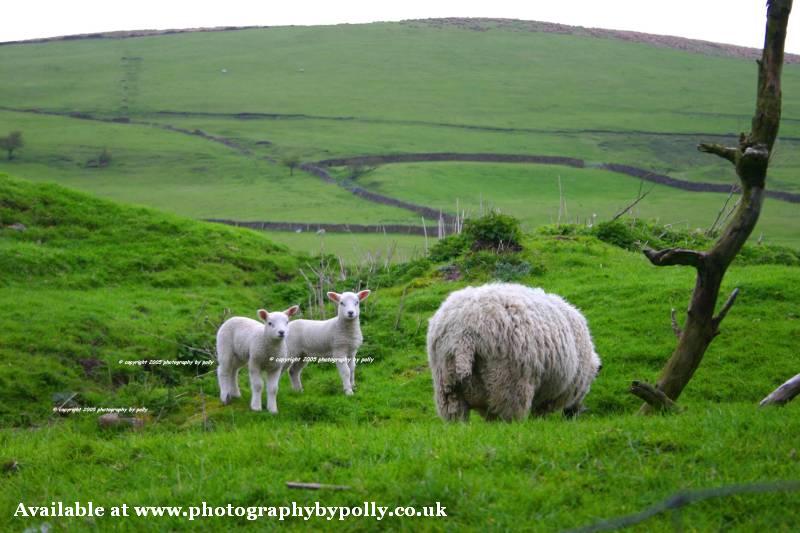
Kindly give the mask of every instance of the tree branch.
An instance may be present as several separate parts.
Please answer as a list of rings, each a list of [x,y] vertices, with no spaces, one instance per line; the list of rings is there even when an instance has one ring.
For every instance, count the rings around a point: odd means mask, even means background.
[[[672,328],[676,338],[680,339],[682,334],[682,330],[677,321],[676,314],[676,310],[672,307],[671,314],[671,320]]]
[[[658,266],[686,265],[695,267],[699,269],[703,266],[706,255],[705,253],[692,250],[676,248],[671,248],[658,251],[651,249],[645,249],[643,252],[653,265]]]
[[[727,299],[719,313],[713,318],[713,322],[715,333],[718,333],[717,329],[727,314],[730,309],[734,304],[739,293],[739,288],[735,288]]]
[[[352,488],[350,486],[338,485],[334,485],[311,482],[312,483],[303,482],[299,482],[287,481],[286,484],[287,488],[293,489],[316,490],[349,490]]]
[[[792,7],[792,0],[768,0],[767,21],[762,59],[758,64],[759,70],[756,108],[752,122],[752,129],[750,137],[754,143],[764,143],[770,152],[777,136],[781,114],[781,77],[784,58],[784,48],[789,17]]]
[[[736,148],[728,147],[718,144],[701,143],[696,148],[701,152],[716,155],[729,161],[734,164],[736,164],[736,158],[737,150]]]
[[[641,183],[640,185],[640,190],[636,198],[633,202],[623,209],[618,212],[611,220],[612,222],[616,220],[632,209],[634,207],[652,191],[654,187],[652,187],[647,191],[643,193],[641,191]]]
[[[633,381],[629,390],[633,394],[643,400],[658,412],[673,412],[681,410],[674,401],[667,397],[665,393],[654,386],[646,382],[637,381]]]
[[[800,394],[800,373],[784,383],[760,402],[761,407],[768,405],[784,405]]]

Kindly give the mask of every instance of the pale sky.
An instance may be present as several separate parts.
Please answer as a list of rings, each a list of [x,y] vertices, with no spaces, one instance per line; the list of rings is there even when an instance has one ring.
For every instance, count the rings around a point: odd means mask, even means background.
[[[311,25],[399,20],[416,18],[469,17],[513,18],[555,22],[581,26],[628,30],[688,37],[760,48],[763,44],[766,0],[412,0],[381,1],[339,0],[320,1],[298,0],[226,0],[222,1],[124,0],[24,0],[6,5],[0,18],[0,42],[51,36],[119,30],[258,25]],[[786,51],[800,54],[800,12],[790,21]]]

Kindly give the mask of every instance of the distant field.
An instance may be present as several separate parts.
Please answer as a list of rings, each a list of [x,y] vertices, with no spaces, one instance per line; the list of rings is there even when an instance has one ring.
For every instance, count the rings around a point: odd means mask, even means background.
[[[456,22],[279,28],[0,46],[0,102],[4,108],[89,113],[99,117],[129,117],[131,125],[0,110],[0,133],[21,129],[28,144],[13,162],[0,161],[0,170],[38,181],[52,181],[122,201],[147,205],[196,218],[373,224],[419,224],[418,214],[364,200],[297,169],[292,177],[281,161],[294,157],[307,162],[340,156],[443,151],[551,155],[581,158],[590,164],[608,162],[626,164],[685,180],[728,184],[736,180],[728,163],[696,151],[696,144],[705,141],[734,143],[738,132],[748,129],[754,101],[755,69],[751,60],[709,56],[611,39],[522,31],[513,25],[482,23],[480,32]],[[466,163],[458,166],[386,166],[367,175],[360,184],[371,191],[453,212],[457,198],[473,209],[483,197],[533,226],[556,220],[559,207],[552,173],[562,176],[569,217],[609,216],[635,196],[639,182],[628,177],[589,170],[514,167],[507,170]],[[783,123],[767,186],[773,189],[800,193],[800,64],[785,67]],[[705,228],[713,220],[725,197],[658,188],[635,210],[639,217]],[[757,232],[770,241],[800,246],[798,205],[769,200]],[[103,170],[84,166],[106,146],[113,154],[113,163]],[[275,237],[304,251],[314,244],[309,237]],[[332,246],[349,255],[351,237],[343,237],[344,247]],[[196,132],[233,146],[187,133]],[[361,247],[373,248],[369,237]]]
[[[493,208],[520,218],[528,229],[558,222],[585,222],[608,220],[631,203],[639,194],[640,180],[593,168],[580,169],[543,165],[480,163],[414,163],[385,165],[359,179],[357,183],[371,190],[413,202],[426,202],[433,207],[454,212],[457,204],[470,216],[479,216],[481,212]],[[727,198],[726,194],[689,192],[645,182],[642,190],[651,192],[630,211],[638,218],[656,219],[664,225],[709,229]],[[800,246],[800,239],[797,224],[798,205],[768,198],[757,231],[768,242]],[[562,196],[566,207],[559,216],[559,206]]]
[[[14,113],[0,111],[0,132],[9,124],[26,132],[27,146],[15,161],[0,161],[0,170],[37,181],[50,181],[91,192],[107,198],[150,206],[195,218],[230,218],[242,220],[353,222],[354,216],[361,223],[371,224],[414,221],[416,217],[406,211],[363,201],[343,190],[306,173],[296,171],[291,177],[288,168],[264,160],[256,156],[244,156],[223,145],[197,137],[146,126],[103,123],[67,118]],[[106,168],[87,168],[86,162],[97,157],[104,147],[112,153],[112,164]]]

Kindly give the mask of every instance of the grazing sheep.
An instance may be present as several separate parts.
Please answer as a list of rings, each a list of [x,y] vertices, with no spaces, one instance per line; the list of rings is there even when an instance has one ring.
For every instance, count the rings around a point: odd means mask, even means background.
[[[231,317],[218,329],[217,336],[218,379],[220,388],[220,399],[225,405],[233,398],[239,398],[241,394],[238,383],[238,373],[241,367],[248,365],[251,388],[251,410],[262,411],[262,395],[263,387],[262,370],[267,372],[267,408],[270,413],[277,413],[276,398],[279,380],[287,354],[286,338],[289,327],[289,318],[297,313],[299,306],[293,306],[283,312],[269,312],[260,308],[257,313],[262,322],[243,317]]]
[[[305,320],[301,319],[292,322],[289,327],[288,348],[290,358],[301,358],[290,366],[289,373],[293,389],[302,392],[301,374],[308,362],[306,357],[330,357],[334,359],[341,378],[345,395],[352,395],[355,384],[355,355],[363,340],[359,320],[359,303],[370,295],[370,290],[364,290],[357,293],[347,292],[340,294],[333,292],[327,292],[328,298],[338,306],[337,317],[325,321]]]
[[[595,351],[585,318],[577,309],[558,296],[517,284],[494,283],[477,287],[470,287],[451,293],[430,320],[427,335],[427,352],[432,373],[437,413],[445,420],[467,420],[471,409],[476,409],[485,419],[522,420],[531,412],[538,415],[558,410],[577,412],[601,365],[600,360]]]

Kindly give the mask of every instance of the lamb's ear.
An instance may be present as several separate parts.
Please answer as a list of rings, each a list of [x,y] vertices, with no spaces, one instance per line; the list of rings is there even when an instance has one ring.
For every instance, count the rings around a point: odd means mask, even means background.
[[[264,321],[266,321],[268,318],[268,311],[264,309],[260,309],[257,311],[257,315]]]
[[[332,291],[327,293],[328,298],[332,301],[338,303],[340,302],[341,295],[335,292],[332,292]]]
[[[294,315],[299,311],[299,307],[298,305],[294,305],[286,310],[285,314],[290,317]]]
[[[370,295],[371,291],[369,290],[364,290],[362,291],[361,291],[357,294],[360,301],[362,301],[364,300]]]

